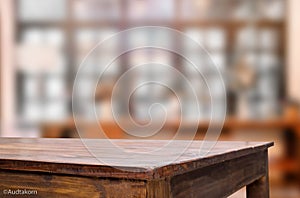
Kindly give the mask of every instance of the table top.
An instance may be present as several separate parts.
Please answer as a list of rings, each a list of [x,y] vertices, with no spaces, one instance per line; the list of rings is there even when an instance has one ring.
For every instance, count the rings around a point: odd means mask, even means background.
[[[247,142],[219,141],[215,143],[211,142],[214,146],[203,155],[199,151],[202,145],[210,143],[201,141],[165,140],[120,140],[80,139],[67,139],[61,138],[57,139],[45,138],[0,138],[0,169],[5,170],[11,170],[41,172],[87,176],[96,177],[105,177],[135,179],[152,179],[175,175],[190,171],[199,168],[211,165],[264,150],[273,145],[273,142]]]

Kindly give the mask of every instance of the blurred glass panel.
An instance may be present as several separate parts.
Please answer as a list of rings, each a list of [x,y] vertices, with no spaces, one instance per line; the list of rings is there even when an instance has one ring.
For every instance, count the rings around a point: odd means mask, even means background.
[[[206,79],[210,86],[209,95],[209,96],[214,97],[221,99],[225,99],[220,97],[224,96],[222,94],[223,85],[222,87],[222,84],[223,82],[220,81],[218,76],[216,74],[215,76],[211,76],[211,77]]]
[[[111,57],[112,55],[117,56],[117,54],[113,54],[105,53],[97,55],[98,54],[93,53],[93,54],[88,56],[88,58],[83,61],[84,56],[81,60],[79,56],[78,59],[78,70],[80,67],[80,71],[85,75],[96,76],[101,73],[102,77],[106,77],[111,76],[109,77],[117,76],[121,70],[120,60],[116,60],[112,62],[108,61],[107,63],[107,57]],[[82,65],[79,64],[83,63],[82,64]]]
[[[261,71],[269,71],[271,70],[279,67],[279,60],[278,56],[275,56],[277,55],[271,52],[265,52],[260,55],[260,67],[259,67]]]
[[[134,46],[138,46],[142,43],[143,44],[149,44],[151,41],[151,36],[149,32],[143,31],[145,32],[140,31],[139,32],[135,32],[130,34],[128,40],[128,44],[129,46],[133,45]]]
[[[97,73],[101,72],[104,78],[107,77],[112,77],[112,79],[115,75],[115,77],[119,74],[120,74],[121,69],[120,60],[117,59],[111,63],[110,62],[106,62],[103,60],[107,60],[106,56],[112,57],[108,54],[102,54],[98,57],[97,64],[95,70]],[[112,80],[114,80],[113,78]]]
[[[175,45],[173,41],[172,35],[169,35],[166,31],[157,29],[159,30],[140,30],[136,32],[132,32],[128,37],[127,45],[133,48],[144,46],[162,45],[171,47],[170,48],[171,50],[174,45]]]
[[[67,95],[68,91],[66,89],[67,83],[63,74],[67,69],[67,60],[65,50],[65,36],[62,30],[57,28],[43,27],[33,27],[24,29],[20,33],[20,39],[17,44],[17,63],[19,71],[23,76],[24,91],[18,97],[24,98],[20,105],[21,105],[23,111],[21,113],[25,120],[32,122],[39,122],[49,118],[58,119],[64,118],[68,113]],[[51,100],[51,105],[49,108],[46,104]]]
[[[204,0],[190,0],[192,1],[181,0],[182,18],[187,19],[199,19],[207,17],[208,13],[209,13],[209,9],[211,2],[212,1]]]
[[[189,80],[191,84],[195,90],[196,95],[197,94],[199,101],[199,103],[203,103],[204,102],[203,100],[203,96],[207,95],[208,97],[209,93],[208,87],[206,82],[207,78],[206,80],[204,77],[197,75],[193,75],[195,76],[191,76],[187,77]]]
[[[80,72],[81,72],[86,75],[90,75],[90,76],[94,75],[97,67],[97,57],[94,56],[86,59],[85,59],[82,66],[80,65],[83,60],[84,57],[80,58],[78,56],[78,64],[77,66],[79,70],[80,68]]]
[[[205,43],[204,44],[205,40],[205,33],[204,29],[199,28],[195,28],[191,27],[185,30],[185,34],[196,42],[200,44],[200,46],[204,47]],[[191,42],[187,42],[189,43],[184,43],[184,45],[186,49],[186,50],[190,50],[191,48],[192,47],[187,45]],[[194,44],[193,46],[195,46]]]
[[[42,120],[43,119],[43,115],[42,106],[40,102],[38,101],[24,101],[23,106],[22,116],[24,120],[31,122],[37,122]]]
[[[145,51],[142,51],[138,50],[140,51],[134,51],[134,53],[129,55],[129,63],[130,67],[132,67],[147,63],[149,63],[151,59],[150,58],[149,52]]]
[[[113,63],[107,62],[108,57],[116,56],[120,46],[116,39],[113,39],[113,42],[109,42],[109,45],[105,44],[106,48],[107,49],[99,51],[100,48],[96,46],[101,44],[101,43],[116,33],[117,30],[113,28],[109,28],[93,29],[78,29],[75,34],[76,44],[76,55],[77,65],[78,69],[81,63],[81,72],[92,77],[94,77],[101,72],[103,72],[101,81],[105,80],[112,84],[114,82],[115,78],[119,73],[121,69],[119,60],[114,61]],[[109,66],[106,64],[111,64]]]
[[[236,47],[240,50],[255,50],[256,47],[257,49],[258,43],[258,33],[257,29],[256,29],[252,26],[249,26],[242,28],[237,32],[236,43]]]
[[[82,21],[103,21],[101,20],[109,21],[120,20],[121,18],[121,1],[119,0],[74,0],[73,11],[74,16],[77,20]]]
[[[98,40],[98,30],[92,29],[81,29],[77,31],[76,32],[75,38],[76,40],[76,45],[78,53],[82,54],[83,57],[91,48],[97,44]]]
[[[66,18],[67,14],[67,0],[18,0],[17,4],[18,6],[18,16],[21,21],[58,21],[63,20]]]
[[[76,56],[77,62],[78,64],[82,62],[85,56],[87,56],[90,51],[94,48],[95,48],[94,52],[95,51],[97,51],[97,47],[96,49],[95,47],[103,41],[114,35],[117,31],[116,29],[112,28],[103,28],[101,29],[81,29],[77,30],[75,34],[76,44],[76,48],[77,52]],[[113,42],[110,42],[109,45],[105,45],[108,47],[104,50],[108,53],[116,53],[119,48],[118,44],[116,39],[113,39]],[[96,60],[98,56],[102,56],[102,54],[97,54],[97,52],[90,54],[91,55],[96,57],[91,57],[87,58],[92,60],[88,60],[86,61]]]
[[[166,65],[170,66],[174,66],[172,63],[172,58],[177,55],[170,53],[172,52],[165,51],[161,49],[141,49],[133,51],[128,55],[130,67],[138,66],[140,65],[152,63],[157,63]],[[154,68],[148,68],[154,71],[157,67],[152,67]]]
[[[134,103],[135,103],[134,106],[135,106],[134,115],[133,115],[136,120],[145,122],[146,121],[150,121],[149,110],[152,104],[153,104],[152,101],[139,100],[135,100]],[[155,120],[159,118],[160,117],[162,112],[161,111],[159,108],[151,108],[151,118]],[[163,105],[160,100],[160,102],[159,103]]]
[[[266,100],[276,100],[278,95],[278,89],[277,89],[279,80],[277,77],[279,76],[273,71],[268,71],[273,74],[271,75],[264,75],[258,80],[257,85],[257,90],[260,96]]]
[[[280,105],[279,96],[280,73],[279,66],[279,59],[278,54],[276,54],[274,50],[278,47],[278,32],[273,29],[269,28],[256,29],[250,26],[241,30],[238,35],[237,53],[240,60],[237,65],[239,68],[249,68],[248,72],[243,72],[243,79],[253,79],[247,84],[249,85],[238,91],[239,101],[238,110],[241,116],[244,116],[249,119],[268,119],[278,115]]]
[[[260,17],[264,19],[276,20],[280,20],[284,18],[285,12],[286,6],[285,8],[286,0],[257,0],[260,12]]]
[[[270,99],[263,99],[263,100],[256,104],[257,114],[253,116],[255,116],[257,118],[264,118],[262,119],[270,118],[268,119],[276,117],[278,115],[279,111],[280,110],[278,101]]]
[[[26,30],[22,31],[21,38],[21,42],[25,43],[34,44],[39,44],[50,45],[60,47],[64,46],[65,40],[64,34],[61,29],[55,28],[27,28]]]
[[[181,12],[181,17],[185,20],[189,20],[210,19],[219,19],[223,20],[227,18],[228,12],[227,13],[228,7],[224,0],[181,0],[181,6],[180,4]]]
[[[128,0],[128,14],[129,20],[136,21],[140,21],[155,20],[160,21],[165,20],[169,20],[174,18],[175,11],[174,8],[174,0],[162,0],[164,1],[158,0]]]
[[[219,53],[215,52],[211,54],[211,57],[214,62],[215,63],[217,68],[218,68],[220,72],[225,71],[226,67],[225,69],[226,65],[226,59],[225,54],[221,52],[222,53]]]
[[[277,48],[279,44],[278,41],[279,43],[278,35],[278,31],[275,29],[267,28],[263,28],[265,29],[261,29],[259,35],[259,43],[261,48],[267,50],[273,50]]]
[[[39,81],[39,79],[35,77],[31,76],[26,76],[23,84],[24,98],[26,100],[37,100],[41,95],[41,89]]]
[[[198,76],[202,74],[205,75],[205,73],[208,69],[206,66],[206,61],[202,54],[198,54],[197,52],[191,52],[190,54],[189,52],[189,57],[194,57],[192,58],[193,62],[191,63],[190,64],[189,60],[184,60],[183,63],[183,71],[187,74],[185,75],[192,76]]]
[[[47,79],[45,81],[45,97],[49,99],[57,99],[61,100],[65,99],[65,97],[67,92],[66,88],[66,84],[65,79],[60,76],[53,76],[51,77],[47,77]]]
[[[135,120],[144,122],[146,121],[150,121],[150,118],[157,122],[157,119],[161,119],[163,114],[166,113],[166,120],[175,120],[177,121],[180,116],[180,106],[178,101],[175,95],[169,90],[162,86],[155,84],[150,85],[144,86],[137,89],[132,98],[134,107],[133,114]],[[149,97],[149,92],[154,93],[155,96]],[[164,109],[162,109],[160,105],[164,106]],[[159,105],[154,105],[156,104],[161,104]],[[149,117],[151,113],[151,118]]]
[[[256,0],[230,0],[227,2],[231,3],[231,18],[237,20],[249,20],[253,19],[257,16],[258,8],[257,10]]]
[[[65,50],[64,52],[65,37],[63,33],[60,29],[52,28],[27,28],[22,31],[20,37],[21,39],[19,43],[17,43],[17,63],[19,68],[23,71],[31,71],[36,73],[40,72],[55,73],[60,73],[65,71],[67,66],[66,59]]]
[[[79,79],[77,79],[81,82],[78,85],[78,89],[81,90],[80,95],[76,96],[77,97],[83,99],[83,100],[90,99],[89,97],[93,94],[95,90],[94,79],[89,76],[85,76],[87,77],[83,77]]]
[[[132,79],[137,83],[142,83],[146,81],[157,81],[162,83],[169,84],[174,80],[172,75],[169,74],[166,68],[173,67],[172,60],[176,55],[164,50],[158,49],[143,49],[141,50],[132,51],[128,56],[129,60],[129,65],[135,73],[135,79]],[[159,90],[155,90],[157,91],[152,90],[153,94],[162,94]],[[145,97],[148,97],[149,92],[145,92]],[[140,90],[138,94],[141,94],[143,89],[138,89]],[[147,88],[152,86],[146,86]],[[155,88],[161,88],[160,86]]]
[[[56,100],[54,101],[50,101],[45,104],[43,110],[44,108],[43,116],[43,120],[50,121],[59,121],[63,119],[66,119],[68,115],[68,103],[67,105],[66,101],[60,100]]]
[[[81,109],[82,109],[82,114],[87,120],[95,118],[93,116],[95,112],[95,109],[93,105],[93,100],[84,100],[80,103],[82,104],[79,104]]]
[[[206,32],[206,37],[205,42],[206,40],[206,46],[207,46],[209,50],[220,50],[225,48],[226,44],[225,36],[225,31],[223,29],[219,28],[209,28]]]
[[[102,101],[97,104],[96,105],[96,111],[98,119],[102,121],[113,121],[114,119],[111,108],[111,104],[109,99],[107,99]],[[117,107],[116,107],[117,109],[119,108]]]
[[[209,28],[189,28],[185,30],[185,34],[195,41],[197,42],[208,51],[213,50],[221,50],[225,48],[226,46],[226,40],[225,35],[226,37],[225,31],[221,28],[215,27],[211,27]],[[185,44],[183,45],[187,48],[185,49],[188,50],[192,49],[191,46],[187,46],[187,44]]]
[[[265,62],[266,65],[260,65],[265,67],[260,71],[259,79],[258,77],[257,81],[257,85],[256,89],[258,96],[260,100],[257,100],[258,112],[259,116],[267,118],[269,118],[273,116],[276,116],[279,111],[280,104],[279,97],[279,91],[278,87],[280,82],[279,76],[280,76],[278,65],[274,59],[272,62],[270,56],[269,58],[267,58],[271,60]]]
[[[248,67],[255,68],[259,67],[259,58],[258,54],[254,51],[249,51],[245,52],[243,56],[244,62]]]
[[[201,102],[196,102],[192,100],[187,100],[181,104],[182,106],[182,116],[184,121],[192,122],[195,121],[195,122],[202,121],[206,116],[206,114],[205,109],[202,108],[203,104],[202,106]],[[199,106],[200,112],[197,108],[198,104]]]

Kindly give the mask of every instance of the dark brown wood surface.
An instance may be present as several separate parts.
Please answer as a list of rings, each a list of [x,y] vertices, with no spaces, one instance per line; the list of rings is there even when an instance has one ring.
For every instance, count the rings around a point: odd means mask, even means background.
[[[148,152],[167,144],[169,141],[147,140],[112,140],[113,145],[109,144],[104,140],[96,140],[90,139],[85,141],[90,146],[97,151],[97,156],[101,156],[102,161],[108,161],[112,164],[108,164],[96,159],[93,155],[84,145],[80,139],[36,139],[0,138],[0,169],[5,170],[17,170],[58,173],[63,174],[70,174],[86,176],[113,177],[117,178],[148,179],[158,178],[175,175],[203,167],[212,165],[227,160],[254,153],[260,150],[265,150],[274,144],[272,143],[244,142],[218,142],[205,157],[200,157],[194,154],[198,153],[202,143],[201,141],[195,141],[191,143],[184,153],[180,154],[183,149],[182,147],[187,144],[187,141],[173,141],[174,145],[163,151],[158,154],[156,153],[149,157],[138,158],[134,158],[132,151],[137,152]],[[160,161],[174,157],[179,156],[171,164],[162,166]],[[116,148],[115,144],[132,152],[119,154],[115,152]]]
[[[59,175],[47,173],[37,173],[18,171],[0,171],[0,197],[15,197],[16,195],[12,196],[4,195],[2,193],[4,189],[19,189],[36,190],[38,195],[26,196],[23,197],[31,197],[51,198],[55,197],[64,198],[80,198],[84,197],[89,198],[113,198],[121,198],[125,197],[132,198],[142,198],[147,196],[147,181],[139,180],[114,179],[91,177],[83,177],[72,175]],[[22,197],[20,195],[16,197]]]
[[[237,191],[246,185],[249,192],[247,197],[252,198],[267,198],[269,190],[268,185],[256,185],[257,181],[266,176],[266,170],[268,169],[267,160],[267,151],[264,151],[244,156],[217,164],[199,169],[176,176],[171,179],[171,197],[181,198],[190,197],[198,198],[199,197],[226,197]],[[256,188],[248,188],[248,185],[252,186],[256,186]]]

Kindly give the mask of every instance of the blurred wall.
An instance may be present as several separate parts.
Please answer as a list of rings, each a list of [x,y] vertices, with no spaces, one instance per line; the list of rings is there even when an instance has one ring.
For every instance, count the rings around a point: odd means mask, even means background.
[[[288,44],[287,56],[288,60],[287,61],[287,68],[288,66],[287,75],[287,88],[289,97],[294,98],[292,99],[297,99],[298,102],[300,102],[300,80],[299,76],[300,72],[300,21],[300,1],[298,0],[289,0],[288,7],[288,26],[287,35],[288,39],[287,46]]]
[[[13,10],[13,1],[7,0],[0,0],[0,11],[1,19],[0,17],[1,40],[0,45],[1,43],[1,78],[0,76],[1,84],[0,82],[1,88],[1,101],[0,99],[1,104],[0,108],[1,114],[1,136],[14,136],[14,131],[15,131],[14,127],[15,117],[14,113],[15,111],[14,107],[15,107],[14,101],[15,97],[15,70],[13,62],[14,60],[13,54],[14,30],[14,23],[13,25],[14,18],[12,10]]]

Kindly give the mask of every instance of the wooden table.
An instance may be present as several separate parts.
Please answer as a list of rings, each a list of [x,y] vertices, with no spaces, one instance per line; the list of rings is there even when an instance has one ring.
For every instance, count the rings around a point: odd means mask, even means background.
[[[89,144],[89,148],[97,150],[102,159],[107,160],[118,167],[108,165],[96,159],[86,148],[80,139],[38,139],[0,138],[0,198],[5,190],[24,189],[37,191],[36,197],[135,197],[185,197],[225,197],[247,185],[247,197],[257,198],[262,197],[269,197],[268,170],[268,148],[274,143],[244,142],[217,142],[213,149],[204,157],[198,156],[201,141],[194,141],[189,146],[172,164],[162,166],[159,161],[179,154],[179,150],[188,142],[182,141],[171,142],[175,145],[157,155],[153,155],[153,160],[147,157],[137,160],[133,157],[132,153],[118,155],[113,151],[117,148],[101,140],[84,140]],[[131,151],[149,151],[154,148],[159,148],[168,142],[161,140],[113,140],[112,144],[120,146]]]

